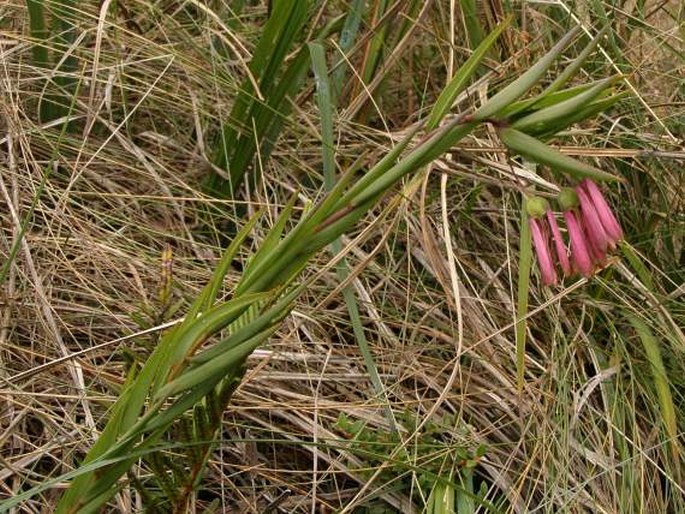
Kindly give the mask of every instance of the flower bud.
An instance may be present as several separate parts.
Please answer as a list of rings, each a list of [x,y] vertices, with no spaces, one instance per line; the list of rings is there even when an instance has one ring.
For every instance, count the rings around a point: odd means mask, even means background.
[[[538,196],[533,196],[528,199],[526,205],[527,214],[533,218],[542,218],[549,209],[549,204],[546,199]]]
[[[570,210],[579,207],[579,201],[578,196],[575,190],[571,188],[565,188],[560,191],[558,198],[558,201],[563,211]]]

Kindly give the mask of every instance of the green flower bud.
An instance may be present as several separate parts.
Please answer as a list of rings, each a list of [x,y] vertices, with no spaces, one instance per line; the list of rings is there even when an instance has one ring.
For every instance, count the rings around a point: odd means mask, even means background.
[[[544,198],[536,196],[534,197],[530,197],[527,201],[526,209],[529,216],[533,218],[538,218],[543,217],[549,209],[548,201]]]
[[[579,207],[579,201],[578,196],[575,190],[571,188],[563,188],[558,197],[558,201],[563,211],[567,211]]]

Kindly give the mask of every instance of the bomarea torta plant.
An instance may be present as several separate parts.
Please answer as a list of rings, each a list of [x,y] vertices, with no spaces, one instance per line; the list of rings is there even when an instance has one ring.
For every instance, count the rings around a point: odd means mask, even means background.
[[[246,357],[273,334],[306,284],[297,279],[311,257],[354,226],[391,186],[437,159],[480,125],[492,123],[511,152],[548,167],[561,179],[607,181],[616,179],[612,175],[563,155],[541,141],[573,123],[603,111],[622,97],[611,90],[617,79],[612,78],[585,85],[563,89],[598,43],[601,34],[589,43],[562,73],[538,96],[522,99],[543,77],[565,48],[578,37],[578,30],[571,31],[525,73],[509,84],[474,112],[451,115],[445,120],[457,95],[465,89],[485,54],[511,20],[507,20],[485,39],[449,82],[424,124],[414,129],[358,180],[356,169],[349,169],[319,203],[307,211],[289,234],[284,231],[293,214],[295,197],[285,207],[270,233],[250,260],[229,300],[218,300],[221,285],[233,259],[259,218],[259,213],[247,222],[226,250],[208,285],[194,302],[182,322],[166,333],[141,370],[130,376],[99,437],[77,470],[5,502],[0,507],[0,513],[60,481],[72,481],[56,508],[58,513],[95,513],[127,482],[122,479],[142,457],[149,464],[171,427],[190,412],[194,413],[186,429],[205,445],[197,453],[190,487],[197,487],[220,421],[208,431],[211,415],[222,412],[241,377]],[[206,344],[215,336],[221,336],[216,344]]]

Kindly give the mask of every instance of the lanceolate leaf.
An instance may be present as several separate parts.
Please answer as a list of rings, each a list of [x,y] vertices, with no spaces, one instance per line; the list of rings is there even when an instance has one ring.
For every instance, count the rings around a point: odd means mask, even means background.
[[[546,96],[561,89],[577,72],[585,62],[585,61],[596,47],[601,39],[604,37],[608,29],[608,25],[600,31],[572,61],[570,65],[565,68],[545,91],[542,96]]]
[[[541,79],[552,64],[579,32],[579,28],[576,28],[567,34],[546,54],[533,66],[527,71],[513,82],[507,86],[489,100],[479,109],[473,115],[473,120],[480,121],[488,119],[496,115],[503,109],[529,91],[531,87]]]
[[[535,162],[546,165],[558,172],[570,175],[576,178],[590,178],[603,181],[616,181],[620,179],[608,173],[565,155],[541,142],[537,139],[512,128],[504,128],[499,131],[500,139],[510,150]]]
[[[529,115],[514,122],[511,127],[524,132],[531,130],[540,131],[544,131],[547,126],[554,124],[557,126],[563,125],[563,118],[573,119],[573,116],[600,95],[604,90],[620,80],[620,76],[614,76],[598,82],[592,87],[585,91],[567,100],[560,102],[555,105],[539,110]]]
[[[530,135],[543,139],[554,136],[558,132],[575,123],[584,120],[589,119],[602,112],[606,111],[611,107],[628,96],[629,92],[622,92],[609,96],[604,97],[607,91],[604,91],[596,100],[588,104],[569,116],[561,119],[538,130],[530,129],[526,132]]]

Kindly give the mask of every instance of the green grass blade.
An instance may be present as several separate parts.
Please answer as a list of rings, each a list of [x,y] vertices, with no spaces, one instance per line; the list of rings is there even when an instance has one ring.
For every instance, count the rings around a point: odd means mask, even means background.
[[[475,123],[464,123],[460,120],[456,120],[437,130],[394,166],[380,173],[374,170],[373,180],[369,180],[361,186],[354,189],[361,189],[360,193],[355,195],[356,191],[350,192],[351,200],[350,204],[356,206],[364,203],[382,194],[402,177],[411,172],[418,169],[434,160],[471,132],[475,127]]]
[[[561,88],[575,75],[585,62],[590,55],[595,49],[600,41],[607,33],[608,27],[604,27],[584,48],[563,71],[545,90],[542,95],[543,97],[555,92]]]
[[[303,47],[286,69],[281,79],[269,99],[269,103],[265,106],[260,106],[257,116],[258,123],[267,127],[264,133],[260,150],[263,162],[268,159],[288,117],[292,110],[292,100],[301,88],[306,74],[308,62],[308,53],[306,47]]]
[[[510,16],[501,23],[482,41],[463,65],[459,68],[438,98],[432,110],[426,125],[428,130],[435,129],[447,113],[449,112],[454,101],[457,97],[466,87],[475,73],[478,67],[485,56],[504,30],[510,25],[513,18],[514,17]]]
[[[364,8],[365,0],[353,0],[350,6],[341,32],[338,46],[340,51],[344,56],[351,49],[357,37],[364,12]],[[335,68],[332,74],[331,82],[332,96],[336,102],[342,91],[343,84],[347,71],[347,62],[343,59]]]
[[[297,200],[297,195],[293,194],[278,217],[276,222],[260,245],[260,251],[252,257],[251,265],[246,269],[243,275],[243,280],[249,281],[258,271],[262,265],[268,266],[269,259],[277,247],[287,224],[291,219],[293,209]]]
[[[260,210],[252,216],[239,232],[235,236],[224,252],[210,280],[189,310],[187,317],[191,319],[196,318],[199,314],[208,310],[213,306],[217,299],[218,295],[230,266],[241,246],[254,227],[257,222],[262,216],[264,210]]]
[[[356,182],[344,196],[344,198],[341,197],[335,210],[348,206],[347,199],[351,197],[353,198],[368,188],[396,164],[402,153],[412,140],[415,134],[419,131],[419,127],[416,127],[407,134],[403,140],[398,143],[377,163],[360,179]]]
[[[538,130],[532,129],[528,130],[527,134],[543,139],[551,138],[557,133],[575,123],[595,117],[597,114],[605,112],[619,102],[630,96],[630,93],[626,91],[608,96],[604,96],[609,92],[605,91],[598,99],[565,118],[560,119],[557,123],[552,123],[548,125],[543,129]]]
[[[189,318],[166,334],[162,339],[132,384],[122,392],[114,407],[106,427],[87,455],[84,463],[89,463],[104,455],[111,454],[112,448],[116,446],[125,449],[131,432],[139,421],[139,417],[151,391],[156,391],[165,383],[167,375],[184,357],[185,353],[196,343],[205,339],[228,324],[231,320],[235,319],[252,303],[268,297],[267,293],[253,295],[244,295],[235,300],[218,306],[198,318]],[[77,478],[59,503],[68,511],[69,506],[78,505],[84,500],[82,491],[90,491],[97,482],[96,476],[85,474]],[[120,439],[126,433],[130,434],[128,438]]]
[[[476,497],[474,490],[474,474],[473,469],[466,467],[461,470],[459,477],[461,481],[462,488],[456,490],[456,511],[460,514],[473,514],[477,512],[475,499]]]
[[[516,101],[505,108],[500,113],[502,117],[514,121],[530,114],[540,109],[552,106],[574,97],[592,87],[595,83],[577,85],[566,89],[549,93],[542,93],[530,99]]]
[[[324,187],[329,192],[333,190],[336,180],[335,174],[336,170],[334,148],[333,115],[334,108],[330,82],[323,47],[320,43],[311,43],[310,47],[313,69],[316,80],[317,90],[317,102],[319,109],[321,123],[323,168],[324,176]],[[355,338],[377,397],[383,401],[387,421],[396,431],[397,427],[388,403],[380,376],[363,327],[354,290],[349,284],[342,291]],[[342,258],[338,263],[336,273],[338,279],[342,284],[348,279],[350,272],[346,259]],[[336,238],[331,244],[331,249],[333,256],[338,255],[342,250],[342,242]]]
[[[60,0],[55,2],[53,13],[54,36],[55,48],[58,51],[54,57],[55,65],[62,59],[62,55],[69,51],[71,46],[74,42],[76,31],[77,12],[76,11],[77,3],[72,0]],[[76,79],[67,75],[76,71],[77,67],[77,61],[73,52],[64,59],[62,65],[58,68],[59,73],[55,77],[56,84],[60,87],[62,95],[73,96]],[[66,114],[66,106],[59,105],[59,116]]]
[[[50,31],[46,24],[46,14],[43,0],[27,0],[27,8],[29,16],[29,27],[31,36],[34,41],[31,47],[33,63],[36,68],[43,70],[47,72],[50,64],[49,53],[48,48],[50,36]],[[59,114],[53,101],[47,96],[42,96],[40,104],[40,121],[45,122],[58,118]]]
[[[47,66],[49,62],[47,45],[47,41],[49,37],[49,31],[46,27],[44,10],[43,5],[43,0],[26,0],[29,17],[29,24],[31,37],[36,41],[31,48],[34,65],[41,68]]]
[[[241,365],[249,354],[271,336],[277,330],[280,319],[275,319],[275,324],[251,338],[234,344],[229,348],[225,348],[213,358],[185,372],[166,384],[157,392],[155,397],[157,401],[166,399],[174,395],[196,388],[201,385],[211,384],[212,388],[225,376],[228,371]]]
[[[361,78],[364,84],[369,84],[382,60],[383,51],[386,45],[386,40],[389,29],[389,21],[385,15],[389,4],[388,0],[377,0],[373,19],[373,23],[377,23],[383,20],[381,25],[376,27],[372,37],[367,45],[366,52],[361,74]]]
[[[249,70],[252,76],[245,79],[228,121],[224,125],[219,142],[215,145],[216,151],[213,161],[219,167],[228,170],[230,179],[228,181],[215,174],[211,175],[207,184],[210,190],[218,194],[231,195],[241,184],[254,155],[260,148],[267,135],[272,139],[273,135],[269,130],[275,117],[280,115],[287,93],[299,83],[298,77],[293,77],[294,72],[301,69],[301,59],[296,59],[294,67],[290,68],[290,73],[280,74],[288,55],[306,23],[311,0],[281,0],[274,5],[274,11],[265,26],[250,63]],[[254,80],[258,81],[259,91],[255,90]]]
[[[322,151],[324,183],[326,190],[330,192],[333,188],[336,181],[336,171],[334,149],[333,116],[334,109],[331,88],[323,45],[319,42],[311,42],[309,46],[313,70],[316,82],[316,100],[318,104],[322,138]]]
[[[668,439],[674,462],[680,462],[679,432],[675,406],[667,373],[663,361],[660,345],[650,329],[641,319],[630,313],[625,313],[626,316],[638,334],[640,338],[652,372],[652,376],[658,399],[664,430]]]
[[[651,292],[655,292],[654,281],[646,266],[643,261],[635,250],[631,245],[624,241],[619,244],[619,247],[623,255],[629,263],[632,269],[638,276],[640,280]]]
[[[527,206],[527,200],[524,196],[522,203],[520,222],[520,249],[517,294],[517,307],[515,328],[516,354],[517,386],[518,390],[522,391],[525,379],[525,360],[527,324],[525,318],[528,312],[529,298],[530,276],[532,264],[532,244],[531,233],[528,221]]]
[[[465,26],[468,37],[470,48],[475,48],[482,44],[484,32],[479,19],[478,10],[478,3],[474,0],[460,0],[461,8]]]

